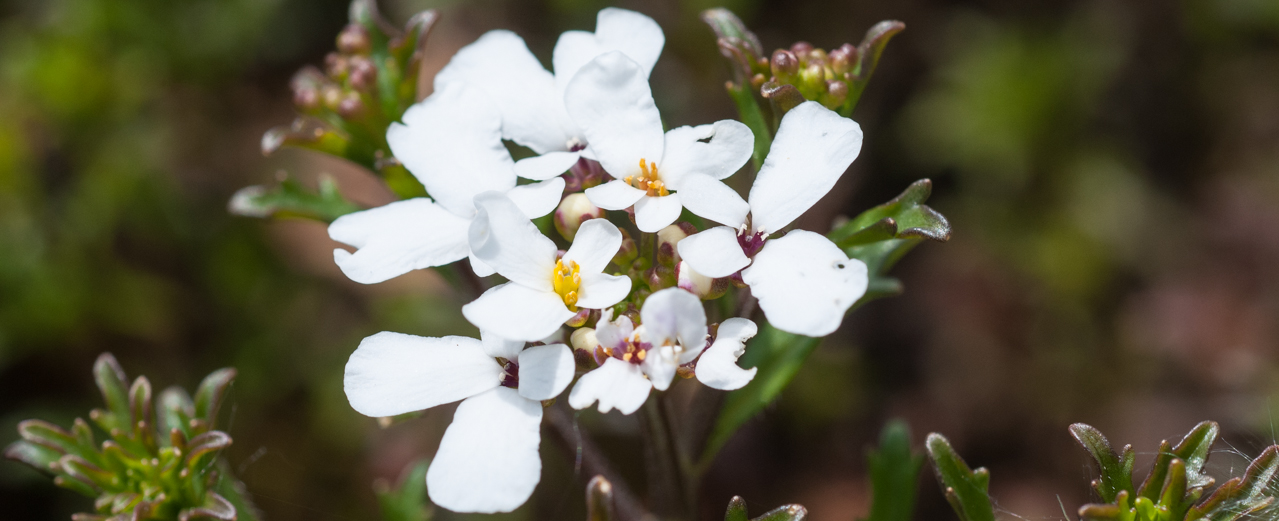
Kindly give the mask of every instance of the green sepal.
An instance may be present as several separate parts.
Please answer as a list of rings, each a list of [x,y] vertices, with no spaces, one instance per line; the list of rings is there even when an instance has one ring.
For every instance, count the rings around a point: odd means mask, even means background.
[[[376,481],[373,486],[379,503],[382,521],[428,521],[431,517],[430,503],[427,499],[425,477],[430,464],[430,460],[423,459],[410,463],[393,489],[385,480]]]
[[[887,423],[881,433],[879,447],[867,451],[868,469],[871,485],[872,499],[868,521],[910,521],[913,514],[918,477],[924,463],[924,455],[913,451],[911,447],[911,436],[909,427],[903,420],[894,420]]]
[[[930,179],[922,179],[913,183],[894,199],[866,211],[832,231],[828,237],[843,249],[891,239],[926,239],[942,242],[949,240],[951,233],[951,225],[945,217],[924,204],[931,195],[932,184]]]
[[[961,521],[994,521],[993,507],[988,494],[989,472],[984,468],[971,469],[953,449],[946,438],[939,434],[933,433],[927,437],[926,447],[937,477],[946,498]]]
[[[339,191],[335,182],[326,175],[319,179],[319,190],[313,193],[293,179],[285,177],[279,184],[271,188],[259,185],[245,187],[236,192],[229,202],[229,211],[234,214],[251,217],[268,218],[298,217],[312,219],[328,223],[343,215],[359,211],[360,207],[346,200]]]

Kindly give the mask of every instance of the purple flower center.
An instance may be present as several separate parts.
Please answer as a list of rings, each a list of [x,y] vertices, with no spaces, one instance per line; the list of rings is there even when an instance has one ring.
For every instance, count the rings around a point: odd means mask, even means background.
[[[747,232],[740,232],[737,236],[737,240],[745,255],[749,258],[753,258],[762,248],[766,240],[766,233],[762,232],[751,233]]]
[[[503,367],[504,375],[500,385],[506,387],[514,389],[518,389],[519,383],[519,365],[513,361],[508,361]]]
[[[648,351],[652,348],[651,343],[634,340],[625,340],[615,347],[611,348],[601,346],[597,351],[596,356],[596,362],[602,365],[607,357],[615,358],[632,364],[639,365],[646,359]]]

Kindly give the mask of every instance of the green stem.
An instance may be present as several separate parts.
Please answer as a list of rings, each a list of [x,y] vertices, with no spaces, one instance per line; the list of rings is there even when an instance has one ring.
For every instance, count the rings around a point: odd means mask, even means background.
[[[771,146],[772,134],[756,99],[752,88],[747,84],[728,82],[725,87],[736,105],[741,121],[751,129],[755,138],[752,160],[756,173],[761,168]]]
[[[695,485],[689,482],[691,463],[680,453],[659,395],[653,394],[641,410],[640,420],[643,428],[645,455],[651,505],[655,514],[670,519],[690,520],[695,518]]]

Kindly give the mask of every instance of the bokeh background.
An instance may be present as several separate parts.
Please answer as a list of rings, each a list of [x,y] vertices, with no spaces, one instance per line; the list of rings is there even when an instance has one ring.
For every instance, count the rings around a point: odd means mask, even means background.
[[[1070,422],[1093,423],[1119,444],[1134,443],[1141,469],[1161,439],[1178,437],[1201,419],[1221,421],[1225,442],[1209,462],[1218,479],[1240,474],[1244,458],[1274,441],[1279,375],[1279,3],[1272,0],[1051,0],[653,1],[620,3],[654,17],[667,33],[667,46],[652,78],[655,95],[670,127],[735,116],[721,85],[730,76],[698,11],[721,4],[736,11],[772,50],[804,39],[827,49],[853,42],[879,19],[901,19],[908,29],[893,40],[854,116],[867,134],[862,156],[805,223],[815,229],[889,199],[918,177],[936,182],[931,205],[949,217],[956,233],[948,244],[924,243],[896,268],[907,294],[865,306],[821,346],[779,401],[740,431],[710,472],[703,493],[703,518],[714,520],[732,494],[744,495],[755,513],[788,502],[803,503],[816,521],[853,519],[866,513],[865,449],[889,417],[909,419],[918,444],[929,431],[944,432],[970,463],[992,469],[991,494],[1007,519],[1063,519],[1088,499],[1089,460],[1066,434]],[[333,174],[351,197],[370,206],[390,199],[367,174],[336,160],[290,149],[264,159],[257,144],[264,130],[292,120],[288,79],[303,64],[321,64],[347,14],[343,0],[3,0],[0,14],[0,443],[14,440],[17,421],[38,416],[64,425],[100,403],[89,374],[96,354],[111,350],[131,375],[146,374],[156,386],[194,386],[205,373],[230,364],[241,371],[230,401],[231,462],[271,521],[375,519],[373,480],[394,477],[413,459],[432,453],[453,411],[448,406],[386,430],[350,409],[341,390],[342,367],[361,337],[383,330],[432,335],[468,331],[455,298],[433,273],[417,273],[374,287],[350,283],[334,268],[323,224],[301,221],[267,222],[227,215],[226,201],[239,186],[268,183],[283,171],[312,183],[318,173]],[[383,0],[383,11],[398,24],[420,9],[439,8],[444,16],[430,37],[424,74],[429,78],[459,48],[491,28],[513,28],[546,64],[559,31],[592,28],[601,0]],[[5,519],[63,519],[91,504],[17,463],[0,462],[0,511]],[[510,519],[581,519],[581,478],[547,437],[545,476],[533,500]],[[629,419],[583,418],[634,477],[641,477]],[[917,519],[954,519],[928,474],[920,480]]]

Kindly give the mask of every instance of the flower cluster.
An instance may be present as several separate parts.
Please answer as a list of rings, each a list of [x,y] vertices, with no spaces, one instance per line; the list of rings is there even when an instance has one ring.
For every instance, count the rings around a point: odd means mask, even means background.
[[[494,30],[459,51],[434,79],[434,94],[408,109],[385,135],[389,149],[430,194],[342,216],[330,224],[330,237],[355,249],[336,249],[335,263],[354,281],[373,284],[416,270],[464,261],[476,277],[504,278],[461,309],[480,337],[425,338],[383,331],[364,340],[347,363],[344,388],[354,409],[371,417],[393,416],[462,400],[426,477],[430,498],[440,506],[462,512],[509,512],[527,501],[540,478],[539,443],[543,404],[569,389],[568,402],[573,408],[635,413],[654,390],[666,391],[679,375],[715,389],[734,390],[749,383],[757,370],[740,368],[736,361],[758,329],[743,305],[731,314],[703,303],[733,293],[741,303],[756,299],[766,320],[782,331],[815,337],[829,335],[867,288],[868,268],[821,234],[789,228],[830,190],[861,150],[860,126],[817,102],[804,102],[786,113],[746,199],[724,182],[750,160],[757,137],[747,125],[731,120],[665,130],[648,81],[665,42],[660,26],[643,14],[611,8],[600,11],[595,32],[568,31],[555,44],[552,73],[541,65],[517,34]],[[506,141],[527,148],[533,154],[516,162]]]

